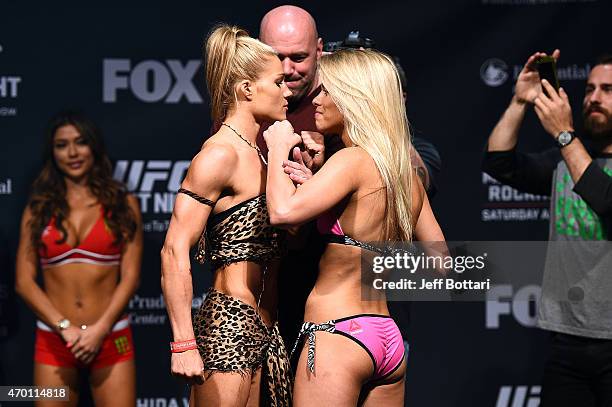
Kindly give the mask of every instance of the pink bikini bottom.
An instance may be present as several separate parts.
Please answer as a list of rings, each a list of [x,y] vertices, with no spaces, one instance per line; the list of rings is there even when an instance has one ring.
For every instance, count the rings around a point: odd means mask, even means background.
[[[372,380],[385,378],[395,371],[401,364],[404,358],[404,348],[401,334],[394,320],[389,316],[373,314],[359,314],[318,324],[306,322],[302,325],[299,335],[291,354],[293,354],[303,336],[308,335],[308,353],[307,364],[310,371],[314,373],[315,339],[315,331],[321,331],[342,335],[354,341],[362,347],[372,359],[374,370]]]

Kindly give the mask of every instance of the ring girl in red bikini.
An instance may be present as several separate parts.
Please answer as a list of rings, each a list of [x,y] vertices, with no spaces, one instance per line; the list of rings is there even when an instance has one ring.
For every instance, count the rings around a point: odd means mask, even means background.
[[[95,405],[135,406],[135,372],[132,336],[128,321],[122,313],[138,285],[142,247],[141,221],[137,200],[128,194],[124,186],[113,180],[111,164],[105,152],[99,132],[91,121],[79,113],[63,112],[52,118],[45,144],[45,160],[43,168],[34,183],[29,201],[23,215],[16,267],[16,290],[38,317],[34,358],[34,386],[69,386],[69,406],[78,405],[81,369],[87,369]],[[35,282],[39,270],[42,275],[43,288]],[[54,405],[49,401],[40,401],[37,405]]]
[[[393,62],[389,57],[371,50],[341,50],[321,58],[318,66],[323,89],[314,100],[316,129],[325,135],[340,134],[345,147],[331,157],[313,177],[296,188],[284,170],[292,166],[286,160],[290,150],[301,141],[287,121],[277,122],[263,134],[269,149],[269,164],[266,193],[269,213],[272,225],[288,227],[318,218],[318,227],[328,243],[320,262],[318,279],[307,301],[304,320],[299,339],[304,341],[296,373],[293,402],[296,407],[318,405],[351,406],[403,406],[406,359],[401,335],[387,308],[386,300],[362,301],[361,265],[361,251],[385,253],[365,241],[443,241],[444,237],[433,214],[422,185],[412,168],[409,155],[410,139],[399,78]]]

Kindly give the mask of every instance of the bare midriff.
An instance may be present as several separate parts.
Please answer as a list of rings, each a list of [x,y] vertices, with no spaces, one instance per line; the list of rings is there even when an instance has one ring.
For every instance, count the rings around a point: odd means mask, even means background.
[[[319,273],[314,287],[310,294],[306,303],[304,320],[317,323],[358,314],[370,314],[389,315],[386,300],[383,293],[377,291],[362,291],[362,289],[371,290],[371,286],[362,284],[361,265],[361,257],[363,250],[359,248],[337,244],[328,244],[319,264]],[[377,298],[374,300],[365,300],[361,294],[368,294],[367,298]]]
[[[45,291],[51,302],[65,318],[69,319],[72,324],[80,325],[84,324],[89,325],[95,323],[102,315],[109,305],[119,279],[119,266],[105,266],[82,263],[73,263],[45,268],[42,273]]]
[[[215,271],[212,284],[214,289],[227,295],[235,298],[257,309],[263,320],[266,325],[271,326],[276,319],[278,262],[272,263],[265,268],[259,264],[247,261],[242,261],[220,268]],[[261,293],[261,300],[258,304]]]

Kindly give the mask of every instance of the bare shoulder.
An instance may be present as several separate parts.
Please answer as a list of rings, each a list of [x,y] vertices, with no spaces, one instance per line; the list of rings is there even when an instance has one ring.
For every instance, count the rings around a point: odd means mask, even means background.
[[[209,142],[205,143],[203,147],[193,159],[189,169],[198,173],[201,171],[218,171],[216,170],[227,171],[238,163],[238,155],[235,149],[229,144],[210,140]]]
[[[238,155],[235,149],[227,143],[221,142],[207,141],[203,147],[193,159],[183,183],[183,187],[197,193],[204,194],[201,196],[213,196],[212,190],[219,192],[229,184],[233,173],[238,163]]]
[[[341,164],[351,168],[357,166],[361,165],[365,162],[362,160],[367,160],[370,162],[374,163],[374,162],[370,155],[366,151],[359,147],[346,147],[333,154],[328,160],[328,162],[336,165]]]
[[[25,207],[22,213],[22,220],[24,220],[29,221],[32,217],[32,211],[30,207],[30,206],[29,202]]]
[[[140,207],[138,198],[133,194],[129,193],[126,196],[126,200],[129,207],[137,213],[140,213]]]
[[[342,179],[344,184],[348,185],[352,191],[356,191],[360,188],[369,186],[379,183],[379,179],[372,174],[378,174],[374,160],[366,151],[359,147],[346,147],[333,154],[325,163],[320,172],[324,172],[337,179]]]
[[[32,212],[29,203],[25,206],[25,207],[22,214],[21,223],[22,229],[28,226],[32,219]]]
[[[370,154],[360,147],[346,147],[333,155],[330,160],[335,159],[338,163],[342,163],[344,167],[351,175],[355,180],[359,180],[368,184],[372,182],[378,182],[378,178],[376,174],[380,174],[374,160]]]

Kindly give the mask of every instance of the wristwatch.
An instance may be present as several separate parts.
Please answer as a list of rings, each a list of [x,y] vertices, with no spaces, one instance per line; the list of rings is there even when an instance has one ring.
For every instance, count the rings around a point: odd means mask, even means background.
[[[575,136],[574,132],[566,131],[561,131],[558,135],[556,139],[557,142],[559,147],[564,147],[571,143],[571,142],[575,137]]]
[[[70,327],[71,325],[70,321],[67,319],[66,318],[59,320],[56,324],[57,328],[61,331],[62,331]]]

